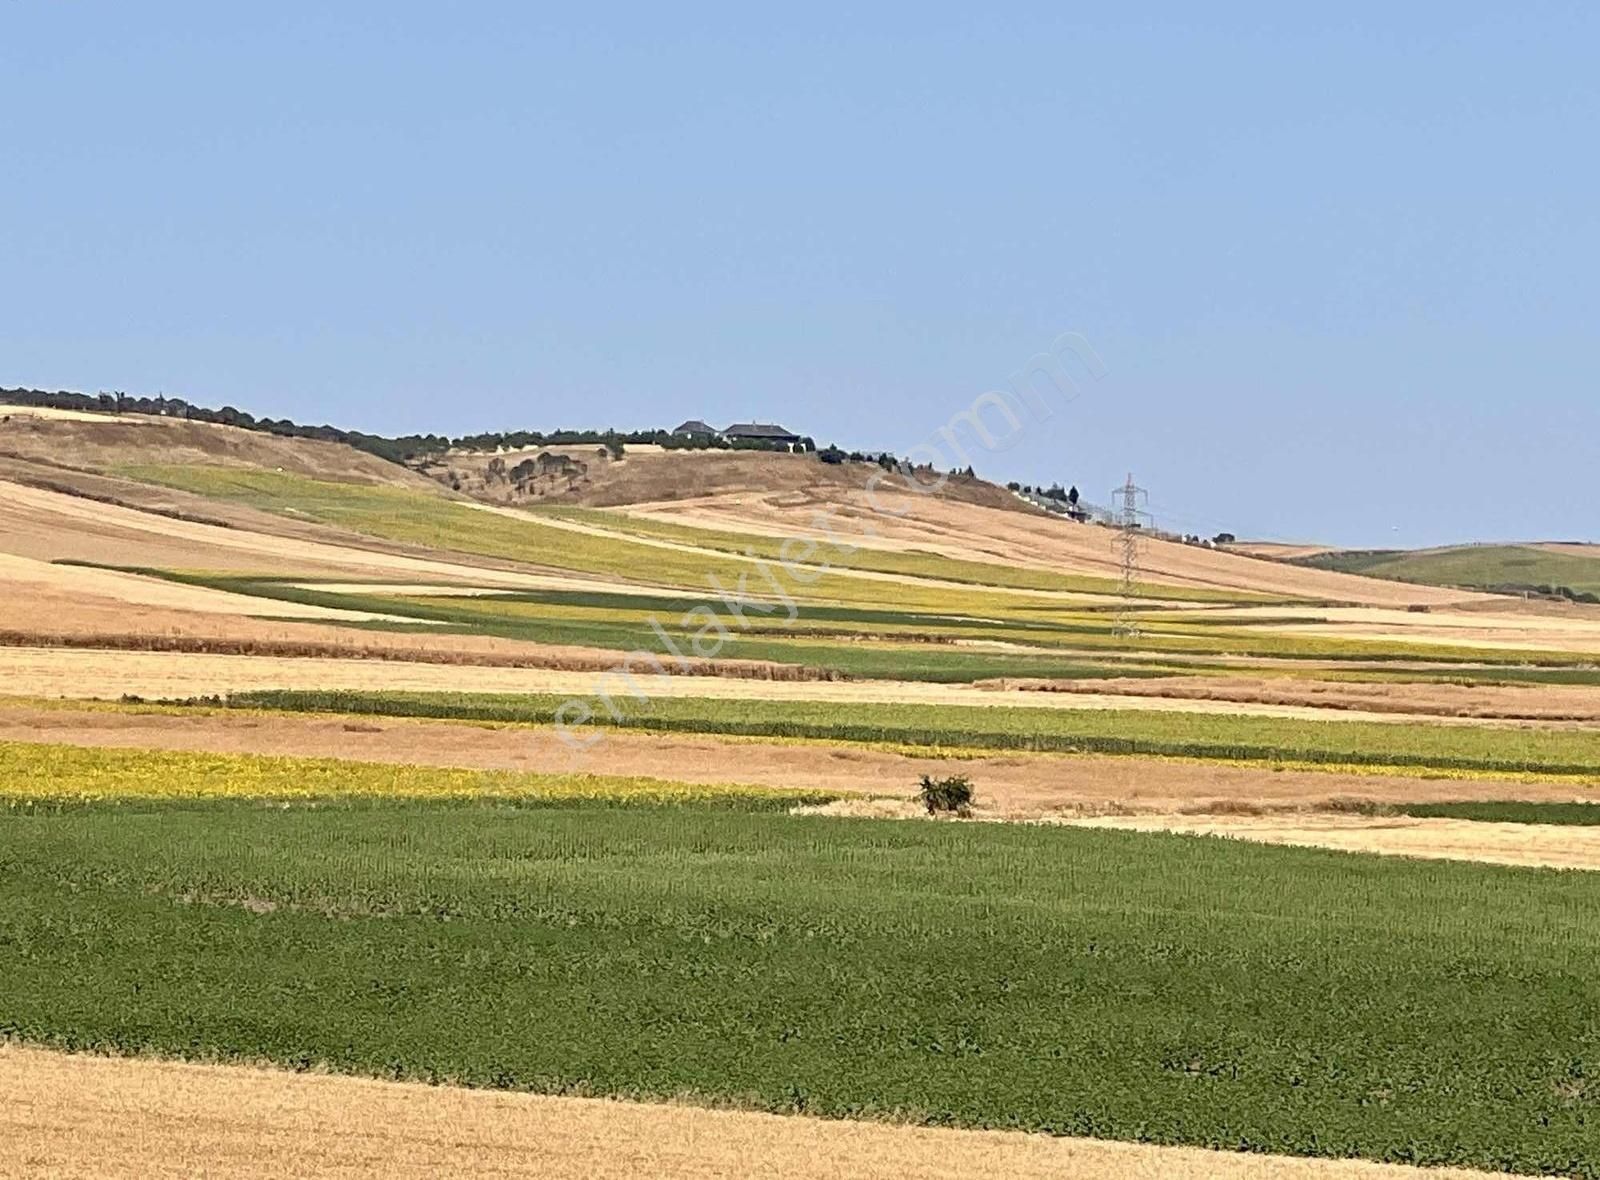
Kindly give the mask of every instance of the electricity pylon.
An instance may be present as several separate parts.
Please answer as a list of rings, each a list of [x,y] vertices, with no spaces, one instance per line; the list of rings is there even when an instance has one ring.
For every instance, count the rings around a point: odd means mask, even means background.
[[[1125,485],[1112,491],[1114,504],[1120,502],[1116,515],[1117,537],[1115,543],[1121,558],[1120,600],[1113,628],[1113,636],[1126,639],[1135,639],[1141,634],[1136,616],[1139,578],[1139,548],[1140,532],[1150,515],[1140,506],[1148,501],[1147,492],[1136,485],[1130,472]]]

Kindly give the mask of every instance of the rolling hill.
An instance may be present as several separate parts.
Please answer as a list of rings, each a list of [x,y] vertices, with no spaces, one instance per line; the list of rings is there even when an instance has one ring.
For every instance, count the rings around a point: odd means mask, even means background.
[[[1529,543],[1521,544],[1461,546],[1417,551],[1328,551],[1291,559],[1302,566],[1425,585],[1554,596],[1600,604],[1600,548],[1579,544]]]

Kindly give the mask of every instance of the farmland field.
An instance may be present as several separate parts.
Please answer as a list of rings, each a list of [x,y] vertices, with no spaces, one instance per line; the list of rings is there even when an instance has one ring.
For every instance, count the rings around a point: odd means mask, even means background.
[[[0,48],[11,90],[0,371],[0,1180],[1600,1180],[1600,535],[1595,535],[1595,164],[1600,6],[1072,6],[695,8],[499,5],[7,5]]]
[[[665,635],[678,651],[697,652],[696,642],[713,643],[721,658],[767,661],[864,678],[959,682],[1001,677],[1085,678],[1097,675],[1096,660],[1134,676],[1149,668],[1180,672],[1209,657],[1359,665],[1423,661],[1438,665],[1434,675],[1468,681],[1533,678],[1545,671],[1580,682],[1594,677],[1589,656],[1552,650],[1518,651],[1453,644],[1274,633],[1236,618],[1206,619],[1155,610],[1141,615],[1144,630],[1136,653],[1114,635],[1111,613],[1039,603],[922,602],[918,609],[889,609],[862,601],[787,603],[772,598],[746,612],[742,622],[708,623],[705,611],[722,600],[665,593],[568,590],[428,594],[290,580],[124,567],[120,572],[221,591],[264,600],[256,607],[264,618],[287,613],[276,602],[351,617],[372,616],[367,628],[405,630],[425,625],[438,631],[616,651],[661,650]],[[995,617],[977,617],[964,611],[995,611]]]
[[[743,1111],[401,1083],[291,1070],[107,1057],[0,1046],[0,1134],[16,1154],[49,1175],[97,1180],[110,1173],[179,1179],[198,1169],[341,1180],[356,1174],[378,1174],[398,1180],[433,1180],[460,1170],[464,1142],[468,1142],[476,1175],[538,1175],[546,1180],[694,1180],[709,1175],[765,1180],[838,1180],[845,1176],[913,1176],[949,1180],[987,1172],[1015,1180],[1105,1180],[1107,1176],[1206,1180],[1417,1180],[1415,1170],[1401,1165],[1305,1159],[1077,1138],[782,1116]],[[1426,1180],[1484,1180],[1485,1173],[1431,1168]]]
[[[955,749],[987,749],[1172,756],[1244,762],[1423,768],[1433,770],[1557,776],[1600,776],[1600,730],[1364,722],[1121,710],[1037,709],[1003,705],[983,706],[707,700],[688,697],[628,701],[620,719],[598,711],[592,724],[655,731],[765,736]],[[552,724],[566,697],[532,695],[274,692],[236,693],[225,702],[236,707],[543,724]]]
[[[1114,596],[1119,592],[1116,579],[1061,575],[1028,568],[973,561],[925,551],[900,551],[855,547],[848,523],[839,525],[838,546],[822,538],[816,542],[818,555],[837,567],[984,586]],[[730,532],[598,509],[555,507],[532,510],[534,516],[577,523],[608,533],[668,542],[706,551],[756,555],[775,562],[788,556],[782,540],[755,534]],[[1193,602],[1277,602],[1285,600],[1265,595],[1157,585],[1145,588],[1144,598]]]
[[[980,481],[885,524],[875,548],[785,547],[816,504],[862,519],[851,471],[807,483],[810,459],[786,456],[779,487],[620,508],[485,505],[372,456],[341,466],[339,448],[192,424],[37,420],[1,462],[1,661],[16,696],[0,703],[0,1040],[13,1091],[54,1094],[0,1120],[40,1170],[95,1174],[51,1148],[66,1127],[99,1125],[134,1158],[173,1142],[172,1171],[222,1150],[305,1174],[401,1149],[482,1174],[506,1160],[552,1175],[723,1174],[774,1174],[1332,1176],[1378,1175],[1374,1161],[1600,1176],[1594,1119],[1593,892],[1600,887],[1600,618],[1585,609],[1410,588],[1147,538],[1151,577],[1118,602],[1109,533],[1039,516]],[[357,1142],[320,1103],[375,1103],[413,1129]],[[964,814],[930,818],[922,792],[957,774],[977,788]],[[680,1156],[616,1140],[617,1125],[692,1136]],[[646,456],[588,504],[632,485],[672,492]],[[762,474],[749,456],[688,482],[699,488]],[[587,704],[576,748],[553,723],[572,700]],[[728,1154],[743,1133],[792,1146]],[[786,555],[820,567],[767,582]],[[584,1140],[569,1156],[531,1128]]]
[[[704,591],[709,576],[731,586],[754,577],[758,589],[764,584],[753,561],[718,549],[676,550],[623,536],[578,532],[531,513],[493,513],[463,502],[403,489],[334,482],[281,473],[226,468],[129,466],[118,472],[133,478],[321,522],[395,542],[563,569],[589,575],[631,578],[646,570],[659,585]],[[1001,580],[991,585],[951,590],[929,581],[926,571],[897,583],[896,601],[915,609],[959,608],[988,603],[998,609],[1029,601]],[[842,570],[794,581],[794,597],[872,604],[882,600],[882,589]],[[1064,580],[1052,589],[1062,594],[1082,594],[1085,579],[1072,584]],[[823,544],[814,560],[826,565],[835,551]],[[1091,583],[1098,594],[1114,589],[1112,582]],[[875,572],[855,564],[853,572]]]
[[[651,778],[572,774],[545,774],[376,765],[326,759],[84,749],[78,746],[0,742],[0,804],[11,806],[97,801],[241,799],[298,801],[415,798],[442,800],[494,800],[528,806],[564,803],[672,805],[714,799],[727,807],[780,810],[833,797],[821,792],[782,791],[747,785],[697,785]]]
[[[343,1072],[545,1092],[670,1097],[831,1116],[891,1115],[933,1125],[995,1126],[1288,1153],[1599,1175],[1584,1065],[1600,1048],[1586,996],[1599,941],[1590,921],[1600,878],[1456,865],[1426,865],[1120,833],[806,819],[687,804],[665,809],[364,802],[266,809],[247,801],[196,805],[126,801],[37,807],[0,814],[6,862],[0,932],[9,963],[0,1027],[32,1043],[324,1066]]]

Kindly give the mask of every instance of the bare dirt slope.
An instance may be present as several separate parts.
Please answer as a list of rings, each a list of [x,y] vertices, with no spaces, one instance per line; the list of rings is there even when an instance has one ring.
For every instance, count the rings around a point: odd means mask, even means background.
[[[1096,1180],[1111,1176],[1153,1180],[1464,1180],[1481,1174],[1444,1169],[1425,1171],[1348,1161],[1312,1161],[986,1131],[957,1131],[416,1085],[252,1068],[68,1055],[15,1046],[0,1048],[0,1177],[219,1177],[402,1178],[539,1176],[552,1180],[743,1177],[800,1180],[900,1177],[945,1180],[984,1174],[1024,1180]]]

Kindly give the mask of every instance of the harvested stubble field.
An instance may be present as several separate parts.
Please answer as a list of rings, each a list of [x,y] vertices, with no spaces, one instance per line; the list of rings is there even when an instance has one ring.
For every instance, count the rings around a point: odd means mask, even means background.
[[[651,545],[674,552],[710,555],[745,555],[776,563],[803,552],[834,567],[908,584],[930,581],[956,587],[971,586],[1039,591],[1063,596],[1063,601],[1116,601],[1120,585],[1114,578],[1064,574],[1054,570],[919,551],[872,548],[843,532],[835,543],[825,534],[796,543],[791,538],[699,528],[638,515],[570,508],[516,514],[586,535]],[[1155,585],[1143,588],[1139,597],[1159,602],[1194,603],[1272,602],[1273,598],[1241,591],[1222,591]]]
[[[1068,821],[1079,826],[1143,832],[1165,832],[1384,855],[1564,869],[1600,870],[1600,830],[1586,826],[1404,816],[1374,817],[1369,815],[1296,813],[1292,814],[1226,815],[1182,814],[1085,817]]]
[[[350,622],[406,622],[405,617],[342,607],[283,601],[267,605],[258,599],[202,585],[186,584],[109,569],[62,565],[0,553],[0,586],[23,601],[43,595],[70,600],[84,597],[109,601],[123,608],[154,608],[162,611],[194,615],[252,616],[269,613],[280,618]],[[9,609],[3,621],[13,623]]]
[[[711,576],[732,587],[756,572],[751,560],[708,550],[679,551],[619,536],[591,535],[524,512],[495,512],[485,506],[404,489],[353,484],[254,470],[129,466],[118,474],[283,514],[289,514],[396,544],[502,560],[604,579],[639,582],[647,570],[649,584],[705,592]],[[960,585],[953,588],[909,579],[896,582],[895,599],[909,609],[1004,610],[1039,600],[1043,592]],[[884,586],[862,573],[828,572],[792,587],[795,598],[876,606],[885,596]]]
[[[702,589],[709,573],[730,584],[754,569],[743,552],[730,552],[728,534],[709,533],[708,544],[696,545],[580,525],[559,518],[460,502],[403,488],[342,483],[277,472],[203,467],[125,466],[119,474],[322,523],[391,542],[563,569],[586,576],[632,580],[645,568],[659,585]],[[855,567],[822,574],[793,589],[797,599],[873,604],[884,592],[869,579],[895,578],[897,598],[908,608],[994,615],[1013,611],[1042,595],[1111,588],[1104,579],[1064,578],[1059,591],[1014,588],[1017,577],[991,554],[976,561],[949,555],[878,556],[859,548],[828,563]],[[1221,561],[1233,576],[1201,591],[1227,601],[1258,597],[1238,584],[1243,576],[1293,568],[1214,554],[1164,542],[1151,542],[1191,563]],[[1380,581],[1317,573],[1305,584],[1310,598],[1317,576],[1331,580],[1313,600],[1347,600],[1378,605],[1406,605],[1376,591]],[[1348,630],[1367,639],[1384,640],[1415,626],[1421,638],[1453,648],[1424,623],[1403,615],[1380,626]],[[933,501],[931,511],[987,514],[982,521],[1007,530],[1028,515]],[[1047,549],[1078,532],[1101,532],[1036,520],[1034,543]],[[1196,590],[1194,579],[1152,567],[1149,581],[1157,598],[1171,594],[1173,585]],[[1519,641],[1492,641],[1484,623],[1482,649],[1522,647]],[[1331,629],[1305,628],[1305,637],[1343,635],[1338,625]],[[873,565],[904,563],[910,559],[915,571],[873,569]],[[1264,651],[1273,650],[1273,635],[1261,635],[1255,641]],[[1445,605],[1474,597],[1453,594],[1432,604]],[[751,538],[746,548],[771,547],[774,542]],[[1428,592],[1416,590],[1410,601],[1428,602]],[[993,571],[989,582],[978,581],[985,567]],[[1564,650],[1564,644],[1552,639],[1551,650]]]
[[[1227,615],[1215,625],[1192,617],[1171,622],[1153,613],[1136,650],[1112,634],[1112,617],[1104,611],[974,600],[964,590],[931,606],[929,590],[916,610],[889,608],[878,602],[791,601],[771,597],[742,608],[742,622],[729,615],[711,632],[720,655],[833,668],[856,675],[898,679],[971,679],[1002,676],[1050,676],[1053,668],[1081,667],[1086,661],[1142,655],[1147,659],[1189,657],[1296,661],[1307,668],[1329,660],[1360,668],[1376,661],[1391,666],[1417,662],[1465,674],[1530,662],[1558,671],[1588,666],[1580,652],[1415,644],[1390,640],[1299,637],[1239,624],[1250,621]],[[706,635],[708,604],[721,611],[725,599],[678,590],[637,587],[628,595],[572,581],[566,587],[491,594],[378,592],[299,581],[133,569],[128,571],[260,598],[262,612],[278,601],[403,616],[421,623],[538,642],[578,642],[619,651],[661,651],[663,629],[679,650],[694,651]]]
[[[41,1046],[189,1055],[493,1088],[693,1100],[770,1111],[1024,1129],[1164,1143],[1596,1176],[1600,1168],[1585,1062],[1600,1048],[1582,996],[1600,946],[1588,917],[1600,896],[1593,876],[1343,856],[1307,850],[1080,829],[808,819],[684,803],[673,807],[355,802],[264,808],[252,801],[169,804],[126,801],[17,808],[0,814],[7,871],[0,879],[0,938],[9,958],[0,1029]]]
[[[616,720],[599,710],[593,722],[598,726],[665,732],[796,738],[941,749],[1007,750],[1179,757],[1288,766],[1424,770],[1467,775],[1560,777],[1589,780],[1600,774],[1600,730],[1566,727],[1421,723],[1392,717],[1375,723],[1355,720],[1131,709],[1044,709],[1014,706],[1007,697],[979,707],[928,700],[924,703],[835,702],[803,699],[792,690],[835,686],[761,685],[773,698],[660,697],[635,702]],[[550,725],[566,698],[557,696],[445,693],[264,691],[233,694],[223,703],[248,708]]]
[[[1353,1161],[1311,1160],[1038,1136],[774,1116],[758,1113],[416,1085],[284,1070],[63,1054],[0,1044],[0,1178],[47,1175],[68,1179],[292,1176],[321,1180],[380,1174],[397,1180],[538,1175],[546,1180],[704,1180],[707,1176],[769,1180],[958,1180],[982,1173],[1024,1180],[1486,1180],[1486,1174],[1455,1169],[1415,1169]]]
[[[1140,698],[1224,701],[1242,705],[1264,704],[1299,706],[1370,713],[1374,712],[1490,720],[1534,720],[1600,723],[1600,685],[1485,685],[1434,683],[1330,681],[1284,677],[1261,678],[1242,673],[1228,676],[1143,677],[1118,680],[1035,682],[1008,680],[1005,687],[1026,691],[1109,694]]]
[[[863,542],[882,549],[935,551],[977,562],[1029,565],[1115,579],[1120,571],[1106,531],[1094,526],[1072,526],[1040,513],[973,506],[943,498],[884,490],[873,499],[866,494],[867,471],[858,488],[820,488],[811,494],[755,490],[751,494],[625,503],[627,512],[698,528],[783,537],[815,535],[814,515],[832,508],[840,531],[854,529]],[[1164,585],[1216,591],[1239,591],[1300,600],[1352,602],[1377,606],[1444,605],[1483,598],[1467,592],[1395,584],[1256,559],[1149,538],[1143,567],[1149,580]]]
[[[5,552],[44,561],[71,561],[128,567],[226,571],[264,576],[402,581],[408,583],[477,586],[516,590],[573,586],[574,578],[514,568],[453,553],[409,552],[354,533],[342,533],[308,520],[259,512],[231,521],[228,514],[250,511],[231,501],[195,500],[193,506],[214,506],[219,522],[180,519],[150,511],[0,480],[0,532]],[[637,586],[591,579],[576,584],[592,589],[623,593]]]
[[[0,482],[6,550],[37,561],[77,560],[153,569],[229,571],[251,575],[252,589],[216,578],[210,588],[273,598],[256,604],[242,597],[207,599],[232,611],[280,615],[305,608],[405,616],[407,627],[448,625],[491,637],[618,648],[651,639],[643,597],[706,592],[708,572],[731,584],[753,567],[727,550],[740,536],[713,532],[681,553],[650,546],[623,534],[586,535],[524,513],[509,517],[477,511],[431,484],[348,482],[303,473],[325,470],[320,460],[280,472],[245,466],[147,467],[120,463],[117,470],[186,485],[184,513],[218,518],[209,523]],[[991,555],[976,561],[951,553],[862,549],[839,560],[885,567],[830,574],[814,586],[798,587],[808,630],[837,631],[837,643],[795,634],[740,635],[738,657],[806,666],[859,676],[956,680],[1001,675],[1078,675],[1086,655],[1123,654],[1103,614],[1075,612],[1027,587],[1061,576],[1060,586],[1088,585],[1081,576],[1010,570]],[[1194,623],[1153,619],[1143,649],[1169,655],[1460,661],[1477,658],[1509,663],[1523,657],[1509,647],[1409,643],[1407,627],[1427,626],[1428,616],[1390,615],[1368,639],[1273,633],[1243,617],[1199,612]],[[575,590],[637,600],[630,617],[605,634],[573,614],[553,613],[539,626],[491,600],[475,605],[455,595],[462,589]],[[81,612],[115,613],[117,594],[95,594],[94,574],[52,570],[60,628]],[[829,611],[880,609],[885,590],[864,576],[900,578],[893,592],[905,622],[874,638],[879,627],[827,622]],[[989,644],[983,651],[894,645],[896,629],[932,633],[940,642]],[[128,616],[129,632],[185,627],[176,610]],[[403,594],[405,578],[415,591],[442,586],[454,597],[449,607]],[[149,580],[124,581],[128,599],[176,593]],[[776,552],[773,538],[744,535],[756,553]],[[1483,615],[1472,634],[1497,635],[1495,616]],[[969,505],[948,505],[950,511],[1024,517]],[[1216,589],[1219,600],[1249,600],[1249,590]],[[260,575],[291,579],[286,590],[270,591]],[[328,580],[323,590],[306,590],[308,577]],[[1157,581],[1150,592],[1158,598],[1172,592]],[[1538,657],[1546,663],[1564,658],[1553,649]],[[391,593],[358,592],[385,582]],[[121,480],[119,488],[157,488]],[[64,471],[61,478],[103,479]],[[240,618],[241,632],[260,621]],[[636,581],[646,569],[654,584]]]
[[[573,751],[550,728],[511,723],[133,705],[0,702],[0,741],[54,743],[97,748],[312,757],[447,768],[596,774],[629,778],[672,779],[691,771],[695,782],[909,798],[919,777],[961,771],[980,783],[979,814],[1011,819],[1113,811],[1166,813],[1217,808],[1323,809],[1360,800],[1377,807],[1469,800],[1562,804],[1600,798],[1593,786],[1487,776],[1355,773],[1330,767],[1291,769],[1183,759],[1011,752],[917,750],[819,740],[722,737],[702,734],[618,730],[590,752]]]
[[[457,659],[418,661],[364,658],[365,652],[352,648],[352,658],[301,658],[269,654],[265,643],[257,656],[188,651],[192,645],[153,643],[140,636],[120,649],[86,650],[73,647],[0,646],[0,673],[27,695],[86,699],[177,698],[278,689],[307,691],[455,693],[465,684],[486,693],[592,699],[603,690],[632,706],[634,691],[623,676],[594,671],[594,661],[531,658],[519,661]],[[788,665],[737,677],[653,675],[650,666],[634,667],[637,690],[659,700],[692,697],[729,701],[848,705],[891,704],[961,705],[973,708],[1018,707],[1034,715],[1066,710],[1125,709],[1127,697],[1008,693],[957,684],[881,680],[839,681]],[[1247,713],[1266,717],[1313,718],[1329,716],[1388,724],[1406,720],[1393,714],[1364,714],[1290,706],[1154,699],[1139,701],[1140,711],[1203,714]],[[608,673],[621,661],[603,661]]]

